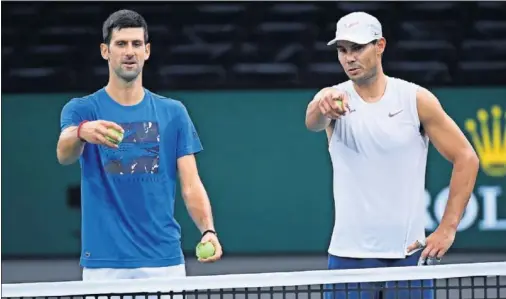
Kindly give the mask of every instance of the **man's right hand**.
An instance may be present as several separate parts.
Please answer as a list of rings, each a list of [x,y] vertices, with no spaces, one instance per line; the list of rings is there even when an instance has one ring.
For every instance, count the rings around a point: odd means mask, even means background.
[[[117,124],[113,122],[101,120],[94,121],[90,121],[82,124],[80,131],[80,138],[84,139],[87,142],[93,144],[104,145],[113,148],[117,148],[119,146],[109,141],[106,137],[109,137],[114,140],[120,141],[115,134],[109,131],[109,129],[114,129],[124,134],[123,128]]]
[[[330,87],[324,89],[321,93],[318,102],[318,106],[320,110],[321,114],[328,118],[333,119],[337,119],[348,112],[349,112],[349,104],[348,95],[344,92],[334,88]]]

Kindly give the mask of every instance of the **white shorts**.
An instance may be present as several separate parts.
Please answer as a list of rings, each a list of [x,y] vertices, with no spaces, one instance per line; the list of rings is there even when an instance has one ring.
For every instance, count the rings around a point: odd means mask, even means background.
[[[186,273],[185,264],[180,265],[164,267],[154,267],[121,269],[111,268],[83,268],[83,281],[103,281],[123,279],[138,279],[161,278],[168,278],[185,277]],[[131,296],[123,296],[122,299],[160,299],[157,295],[151,296],[141,296],[134,298]],[[183,299],[182,295],[175,295],[171,297],[170,295],[162,295],[161,299]],[[120,299],[120,296],[114,296],[106,297],[98,296],[98,299]],[[97,297],[91,297],[88,299],[97,299]]]
[[[185,277],[186,273],[185,264],[175,266],[161,267],[130,268],[126,269],[120,268],[83,268],[83,281],[87,281],[127,279],[137,279],[160,278],[164,278]]]

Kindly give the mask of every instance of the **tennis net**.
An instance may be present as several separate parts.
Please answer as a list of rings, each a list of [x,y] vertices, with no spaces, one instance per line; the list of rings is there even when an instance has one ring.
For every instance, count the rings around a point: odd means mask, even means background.
[[[91,282],[73,281],[67,282],[6,284],[2,284],[2,298],[40,298],[75,299],[79,298],[90,299],[203,299],[353,299],[490,299],[506,298],[506,262],[498,263],[483,263],[440,265],[416,267],[383,268],[344,270],[330,270],[272,273],[219,275],[209,276],[192,276],[174,279],[144,279]]]

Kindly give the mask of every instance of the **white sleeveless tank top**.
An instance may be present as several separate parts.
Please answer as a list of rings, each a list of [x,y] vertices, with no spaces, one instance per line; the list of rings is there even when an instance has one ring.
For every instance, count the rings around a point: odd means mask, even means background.
[[[350,80],[334,87],[348,93],[352,112],[336,121],[329,145],[329,150],[333,167],[333,190],[335,205],[335,223],[328,252],[336,256],[360,258],[404,258],[407,254],[407,247],[417,240],[423,241],[425,237],[425,173],[429,139],[420,133],[420,123],[417,111],[416,93],[418,86],[414,84],[397,78],[387,77],[387,85],[383,97],[375,103],[368,103],[362,100],[354,88]]]

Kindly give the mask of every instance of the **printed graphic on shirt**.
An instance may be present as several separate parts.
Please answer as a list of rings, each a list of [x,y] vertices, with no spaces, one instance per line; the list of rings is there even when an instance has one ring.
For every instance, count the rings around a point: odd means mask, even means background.
[[[125,131],[123,140],[119,145],[119,149],[114,149],[106,147],[101,147],[104,151],[103,159],[103,163],[106,173],[110,174],[121,175],[150,174],[157,174],[159,171],[159,159],[160,161],[159,151],[160,133],[158,123],[154,122],[135,122],[133,123],[125,123],[119,124]]]

